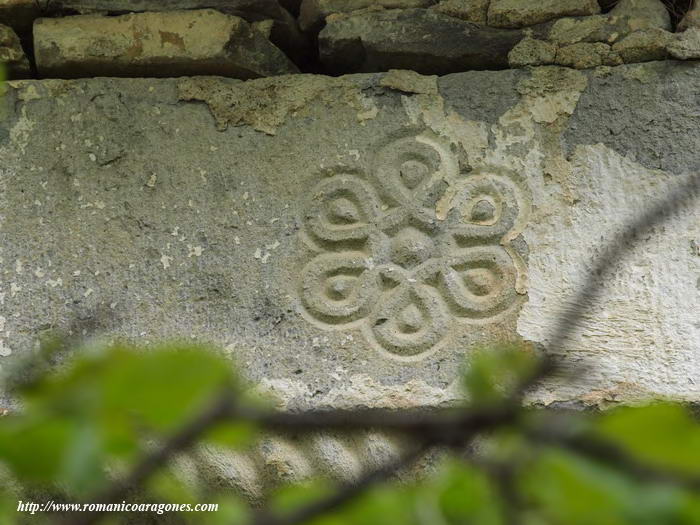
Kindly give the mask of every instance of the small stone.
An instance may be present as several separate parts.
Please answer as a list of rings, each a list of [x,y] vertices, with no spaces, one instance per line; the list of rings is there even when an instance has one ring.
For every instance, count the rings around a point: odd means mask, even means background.
[[[388,8],[387,9],[428,7],[436,2],[433,0],[303,0],[300,7],[299,23],[302,30],[315,32],[321,29],[327,16],[337,13],[348,13],[359,10],[374,7]]]
[[[691,27],[681,33],[676,34],[676,38],[671,41],[667,47],[668,53],[674,58],[681,60],[696,60],[700,59],[700,28]]]
[[[693,27],[700,28],[700,4],[696,1],[693,6],[684,16],[677,25],[676,30],[678,32],[682,32],[688,29]]]
[[[530,66],[554,64],[557,51],[557,46],[550,42],[526,37],[509,52],[508,59],[510,66],[516,68]]]
[[[110,17],[95,15],[83,15],[52,19],[40,19],[35,23],[34,38],[37,67],[43,77],[73,78],[85,76],[163,76],[218,75],[246,79],[299,72],[296,66],[275,46],[243,19],[213,10],[182,11],[142,13]]]
[[[437,76],[424,76],[410,70],[391,70],[380,79],[381,86],[407,93],[426,94],[438,94]]]
[[[586,69],[605,65],[612,66],[621,64],[622,60],[620,56],[612,50],[608,44],[600,43],[586,43],[582,42],[560,47],[557,52],[556,59],[557,64],[578,69]]]
[[[442,0],[436,5],[430,8],[445,15],[451,16],[475,23],[486,25],[489,2],[491,0]]]
[[[653,28],[634,32],[613,45],[612,49],[620,55],[625,63],[635,63],[656,60],[662,60],[668,57],[667,47],[673,38],[673,34],[658,28]]]
[[[493,27],[514,28],[529,26],[545,22],[565,16],[583,16],[596,14],[600,12],[600,7],[597,0],[540,0],[534,1],[512,0],[491,0],[488,12],[488,24]]]
[[[320,59],[329,71],[336,73],[375,72],[397,69],[411,70],[424,75],[441,75],[473,69],[503,69],[508,67],[508,53],[523,37],[522,31],[483,27],[432,10],[420,9],[372,11],[329,17],[326,26],[319,34]]]
[[[0,0],[0,23],[11,27],[19,34],[23,35],[30,32],[34,21],[40,14],[40,6],[36,0]]]
[[[631,25],[639,24],[625,16],[621,17],[606,15],[594,15],[594,16],[574,18],[563,18],[554,22],[549,32],[548,39],[559,44],[571,44],[579,42],[601,42],[611,44],[635,30]]]
[[[27,78],[31,76],[31,70],[29,62],[23,50],[18,37],[11,27],[0,25],[0,64],[5,64],[7,76],[11,79]]]
[[[270,19],[259,21],[251,23],[251,27],[262,34],[265,38],[269,40],[271,35],[274,24],[274,20]]]
[[[671,21],[669,12],[663,3],[659,0],[620,0],[610,12],[611,16],[629,17],[632,30],[655,28],[659,28],[671,31]]]

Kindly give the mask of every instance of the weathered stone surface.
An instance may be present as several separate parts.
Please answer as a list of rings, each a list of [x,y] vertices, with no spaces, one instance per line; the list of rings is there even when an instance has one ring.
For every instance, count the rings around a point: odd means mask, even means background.
[[[421,79],[397,72],[339,78],[299,75],[242,82],[223,78],[50,80],[11,82],[3,103],[7,118],[0,121],[0,356],[0,365],[31,349],[45,329],[61,329],[148,341],[177,336],[213,341],[227,347],[251,381],[278,395],[286,408],[435,405],[455,400],[458,369],[474,345],[502,337],[546,343],[555,318],[582,280],[601,244],[659,197],[684,173],[700,170],[699,69],[670,61],[583,72],[561,67],[456,74],[438,79]],[[696,206],[658,229],[616,269],[599,307],[589,310],[565,355],[566,362],[588,364],[584,378],[549,383],[530,398],[544,403],[573,400],[594,403],[651,394],[700,401],[700,372],[697,361],[700,260],[700,211]],[[352,473],[372,460],[365,438],[345,444],[325,435],[322,445],[275,440],[240,465],[253,492],[256,479],[314,471],[337,453],[338,462],[326,468]]]
[[[431,8],[444,14],[472,22],[484,25],[487,23],[487,18],[488,8],[490,0],[442,0]]]
[[[35,0],[0,0],[0,23],[11,27],[20,34],[24,34],[30,31],[33,22],[40,12],[40,8]]]
[[[515,28],[534,25],[565,16],[578,16],[595,14],[600,12],[600,7],[597,0],[549,0],[529,1],[525,2],[521,0],[491,0],[488,12],[488,24],[495,27]]]
[[[554,64],[557,52],[557,46],[550,42],[527,37],[517,44],[510,52],[508,56],[508,60],[511,67],[519,67]]]
[[[385,71],[389,69],[411,69],[424,74],[444,74],[472,69],[502,69],[508,67],[508,53],[524,37],[521,31],[483,27],[430,10],[420,9],[374,11],[329,17],[328,23],[319,35],[320,59],[330,71],[341,73]]]
[[[244,79],[298,72],[296,67],[283,53],[241,18],[210,10],[197,10],[156,13],[142,13],[110,17],[98,15],[84,15],[54,19],[38,19],[34,29],[35,55],[39,74],[45,77],[71,78],[85,76],[178,76],[196,74],[214,74]]]
[[[406,8],[427,7],[436,3],[437,0],[303,0],[301,4],[299,22],[302,30],[309,31],[314,30],[318,31],[323,25],[325,18],[330,15],[336,13],[347,13],[368,8],[385,8],[389,9],[400,8],[402,9]]]
[[[667,49],[670,55],[675,58],[683,60],[696,60],[700,59],[700,28],[692,27],[679,34],[668,44]]]
[[[6,69],[5,73],[10,78],[26,78],[31,76],[31,70],[29,62],[22,47],[19,39],[12,28],[0,24],[0,62]]]
[[[610,14],[614,16],[626,16],[636,21],[637,25],[634,29],[639,29],[660,28],[669,31],[671,30],[671,24],[670,13],[661,0],[620,0],[611,11]]]
[[[662,60],[668,57],[667,47],[673,40],[674,35],[662,29],[649,29],[638,31],[632,33],[613,45],[612,49],[621,56],[625,63],[633,63],[657,60]]]

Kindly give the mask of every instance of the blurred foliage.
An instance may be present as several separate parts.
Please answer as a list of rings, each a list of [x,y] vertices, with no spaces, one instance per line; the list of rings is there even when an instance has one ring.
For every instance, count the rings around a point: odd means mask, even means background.
[[[675,476],[700,476],[700,425],[682,404],[659,403],[646,406],[618,408],[601,413],[583,411],[561,415],[523,408],[521,417],[481,435],[470,447],[441,455],[432,473],[414,480],[373,485],[358,497],[310,522],[316,525],[505,525],[513,523],[528,525],[688,525],[700,523],[700,498],[695,487],[673,482]],[[258,411],[261,404],[250,399],[230,360],[213,348],[180,343],[143,348],[120,345],[72,351],[58,340],[47,340],[36,355],[4,368],[4,390],[19,401],[19,407],[0,419],[0,524],[47,523],[56,516],[17,513],[17,500],[88,502],[169,436],[208,409],[225,392]],[[193,483],[175,457],[166,467],[156,472],[129,497],[138,502],[219,503],[219,512],[177,514],[182,523],[235,525],[249,523],[257,511],[235,495],[234,491]],[[513,395],[539,366],[535,352],[514,343],[475,351],[464,373],[465,411],[512,402]],[[555,440],[536,440],[533,428],[541,435],[561,430],[614,444],[635,460],[668,473],[668,482],[643,480],[606,462],[591,458]],[[341,490],[328,480],[313,480],[305,484],[282,487],[267,500],[266,511],[280,517]],[[241,449],[254,444],[259,430],[251,420],[229,420],[207,429],[200,440],[220,446]],[[135,523],[138,515],[100,515],[102,523]]]

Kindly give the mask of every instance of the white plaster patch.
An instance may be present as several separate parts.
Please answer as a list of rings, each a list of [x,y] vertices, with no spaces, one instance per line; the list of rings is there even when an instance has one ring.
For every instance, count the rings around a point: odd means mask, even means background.
[[[691,240],[700,237],[700,208],[696,207],[654,229],[646,241],[633,250],[614,272],[597,306],[587,312],[566,353],[568,362],[585,362],[589,368],[585,380],[548,386],[549,393],[542,394],[547,401],[570,399],[595,390],[603,397],[606,390],[622,391],[620,396],[629,398],[651,392],[679,399],[697,399],[700,393],[700,291],[697,285],[700,274],[700,259],[689,249]],[[569,187],[575,197],[575,204],[568,206],[554,198],[548,205],[560,209],[526,228],[524,236],[529,248],[529,298],[520,315],[517,328],[520,335],[529,340],[546,343],[556,320],[565,304],[580,287],[600,250],[601,246],[635,217],[658,200],[675,179],[670,174],[649,170],[600,144],[593,146],[578,146],[572,159],[573,171]]]

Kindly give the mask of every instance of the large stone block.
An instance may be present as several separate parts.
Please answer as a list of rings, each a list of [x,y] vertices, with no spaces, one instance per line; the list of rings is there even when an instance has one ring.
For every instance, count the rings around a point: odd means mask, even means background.
[[[406,9],[365,12],[346,15],[334,15],[328,18],[326,26],[319,35],[319,50],[321,60],[329,71],[341,73],[385,71],[392,68],[412,69],[424,74],[445,74],[467,70],[502,69],[508,67],[508,53],[525,36],[520,30],[498,29],[483,27],[433,10],[419,9]]]
[[[308,51],[309,44],[300,31],[295,18],[276,0],[54,0],[50,3],[51,11],[59,13],[73,13],[88,14],[101,13],[118,14],[182,10],[213,9],[228,14],[240,17],[251,23],[266,20],[273,20],[270,40],[293,59],[301,62]],[[293,6],[294,2],[289,0],[285,4]]]
[[[295,65],[276,47],[243,19],[213,10],[195,10],[154,13],[142,13],[110,17],[98,15],[84,15],[53,19],[38,19],[34,29],[35,56],[39,75],[46,77],[71,78],[87,76],[149,76],[170,77],[200,74],[214,74],[244,79],[298,72]]]
[[[0,124],[0,364],[30,350],[46,329],[129,338],[142,342],[177,336],[213,341],[227,348],[252,382],[279,395],[286,407],[435,405],[455,399],[458,371],[474,347],[502,337],[543,344],[606,241],[687,173],[700,170],[698,103],[700,69],[667,61],[586,72],[556,67],[497,72],[471,72],[430,79],[400,72],[335,78],[299,75],[242,82],[223,78],[50,80],[11,82],[3,101],[6,117]],[[547,382],[530,400],[596,403],[655,395],[700,401],[700,369],[696,355],[700,336],[700,212],[697,205],[656,229],[616,267],[597,306],[587,310],[563,355],[566,363],[586,365],[585,375]],[[284,464],[296,445],[275,443],[260,450],[270,470]],[[342,465],[368,464],[367,446],[359,442]],[[327,442],[307,449],[328,458],[346,446]]]

